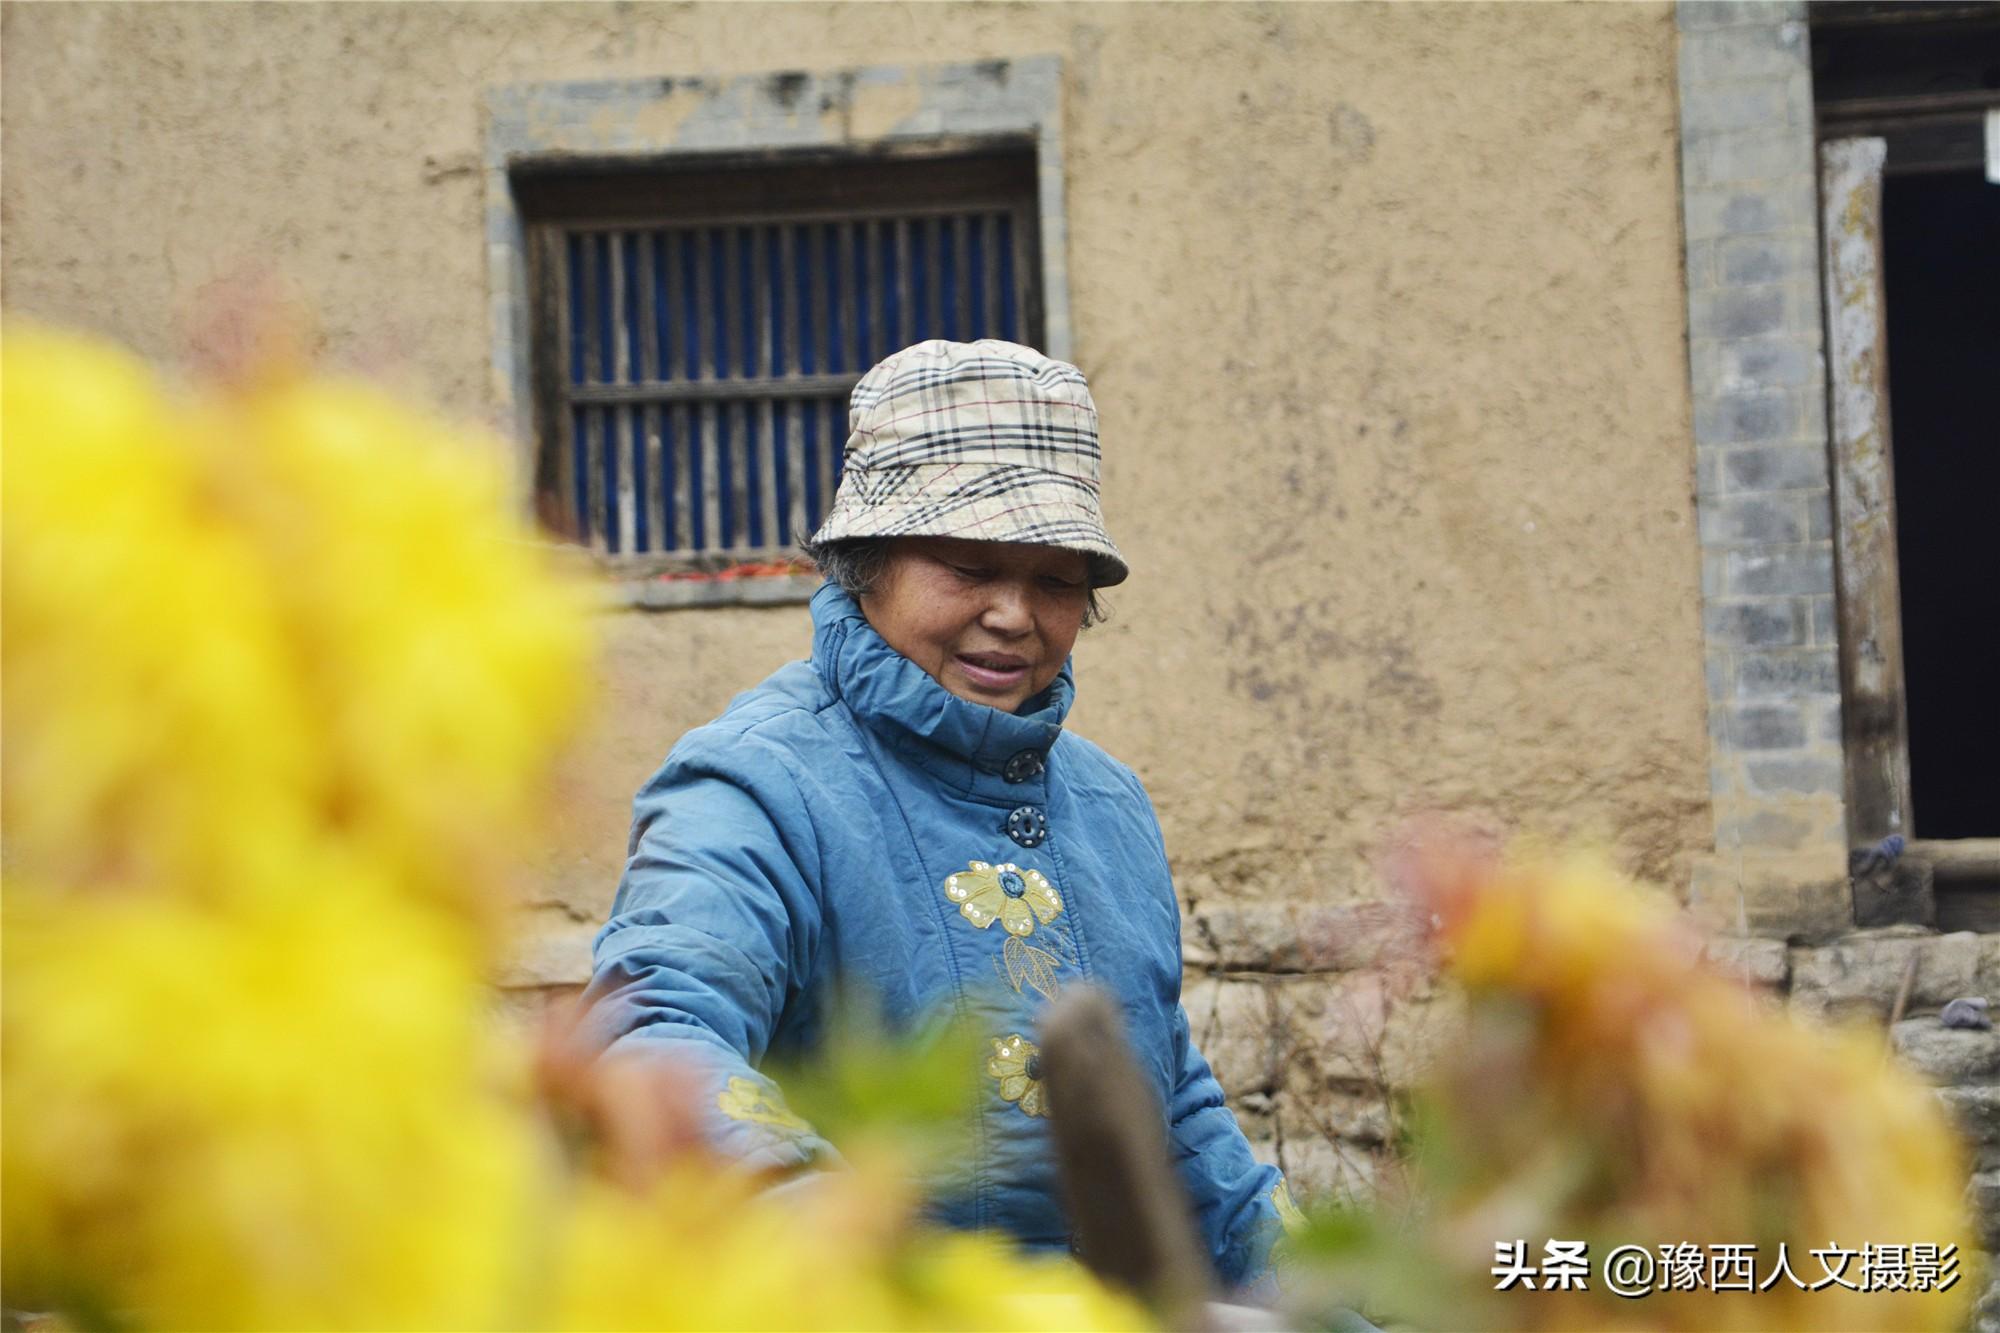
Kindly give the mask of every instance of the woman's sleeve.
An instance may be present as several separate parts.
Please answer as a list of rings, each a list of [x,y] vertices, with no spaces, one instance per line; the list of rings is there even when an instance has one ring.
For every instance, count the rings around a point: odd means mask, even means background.
[[[1176,1002],[1171,1034],[1174,1083],[1168,1106],[1170,1148],[1194,1206],[1197,1222],[1220,1279],[1231,1288],[1266,1284],[1272,1247],[1283,1231],[1278,1199],[1289,1201],[1279,1170],[1256,1160],[1213,1072],[1193,1041],[1185,1008]],[[1156,813],[1136,774],[1125,773],[1143,809],[1174,922],[1179,920],[1178,901],[1171,887],[1169,863]],[[1181,975],[1182,957],[1177,928],[1171,944],[1175,979]]]
[[[641,1054],[668,1057],[700,1078],[704,1127],[712,1147],[753,1167],[786,1170],[835,1156],[829,1145],[786,1106],[778,1088],[753,1067],[762,1060],[789,1002],[805,988],[811,976],[821,922],[817,844],[802,800],[781,753],[739,734],[712,735],[703,730],[686,738],[636,797],[627,861],[608,923],[594,940],[594,974],[586,992],[590,1029],[610,1060]]]
[[[1179,1071],[1169,1107],[1170,1146],[1192,1201],[1204,1241],[1225,1284],[1235,1289],[1257,1283],[1269,1269],[1271,1248],[1284,1230],[1278,1207],[1284,1180],[1276,1168],[1256,1161],[1210,1067],[1192,1041],[1184,1008],[1176,1011],[1173,1036]]]

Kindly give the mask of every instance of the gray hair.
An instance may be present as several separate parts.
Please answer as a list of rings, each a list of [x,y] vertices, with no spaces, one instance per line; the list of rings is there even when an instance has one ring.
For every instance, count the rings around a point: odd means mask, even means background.
[[[828,582],[835,583],[857,600],[872,593],[888,564],[893,538],[872,537],[806,544],[801,549]],[[1094,587],[1089,590],[1082,628],[1088,628],[1109,618],[1109,610]]]

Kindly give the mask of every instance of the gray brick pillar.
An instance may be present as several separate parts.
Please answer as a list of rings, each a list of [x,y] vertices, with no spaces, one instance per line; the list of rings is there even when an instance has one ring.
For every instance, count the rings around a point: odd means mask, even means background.
[[[1816,156],[1805,4],[1680,1],[1678,6],[1683,198],[1715,837],[1715,851],[1697,869],[1692,894],[1697,907],[1723,927],[1776,935],[1826,935],[1849,925],[1838,659],[1817,222]]]

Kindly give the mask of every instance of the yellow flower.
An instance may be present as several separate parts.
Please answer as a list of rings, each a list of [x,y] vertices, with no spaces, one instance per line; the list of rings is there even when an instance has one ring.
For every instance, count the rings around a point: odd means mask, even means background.
[[[1800,1289],[1787,1279],[1764,1291],[1653,1291],[1641,1310],[1597,1289],[1494,1293],[1491,1271],[1497,1239],[1591,1239],[1594,1256],[1617,1244],[1754,1244],[1760,1280],[1773,1270],[1781,1244],[1805,1281],[1821,1277],[1812,1249],[1866,1243],[1956,1245],[1974,1266],[1962,1198],[1966,1171],[1960,1142],[1930,1091],[1882,1057],[1880,1033],[1826,1031],[1797,1020],[1703,963],[1699,940],[1662,894],[1631,883],[1598,857],[1521,854],[1502,862],[1446,853],[1419,867],[1419,883],[1468,1004],[1463,1038],[1439,1060],[1422,1098],[1428,1137],[1417,1157],[1434,1210],[1431,1239],[1466,1304],[1426,1322],[1596,1328],[1638,1317],[1657,1328],[1945,1328],[1957,1326],[1978,1283],[1970,1275],[1951,1291]]]
[[[908,1225],[905,1199],[878,1172],[859,1164],[855,1169],[823,1173],[784,1202],[756,1194],[747,1180],[680,1172],[644,1197],[587,1182],[559,1226],[552,1306],[555,1327],[584,1329],[1009,1330],[1136,1330],[1150,1326],[1138,1303],[1101,1285],[1067,1257],[1028,1257],[991,1234],[941,1233]]]
[[[149,888],[219,905],[283,892],[306,844],[369,867],[397,867],[401,892],[430,898],[490,942],[506,904],[499,885],[537,806],[539,780],[568,734],[586,681],[586,619],[580,592],[550,575],[508,499],[503,448],[410,410],[363,385],[275,373],[238,388],[171,397],[133,358],[99,343],[10,325],[0,395],[5,441],[0,558],[8,779],[1,796],[11,869],[52,887]]]
[[[10,879],[4,901],[4,1006],[0,1006],[0,1165],[7,1187],[0,1199],[0,1280],[12,1305],[87,1299],[99,1308],[131,1313],[135,1326],[226,1328],[472,1327],[508,1322],[513,1248],[539,1199],[537,1127],[508,1100],[519,1070],[493,1047],[481,1013],[477,964],[417,906],[339,870],[299,866],[293,902],[251,904],[227,916],[162,895],[60,895]]]
[[[219,896],[251,883],[282,883],[290,855],[309,831],[317,775],[310,741],[316,726],[277,610],[279,574],[224,512],[212,487],[211,448],[140,364],[113,348],[9,325],[1,358],[0,606],[6,622],[0,645],[6,687],[0,698],[7,776],[0,794],[10,873],[55,886],[154,884]],[[233,835],[216,837],[217,820],[227,817]]]
[[[1142,1310],[1122,1293],[1114,1295],[1068,1257],[1022,1255],[991,1234],[956,1234],[932,1237],[911,1265],[909,1279],[919,1317],[933,1320],[932,1327],[1030,1330],[1139,1329],[1151,1326]]]
[[[1016,1033],[1005,1039],[992,1039],[994,1054],[987,1060],[986,1073],[997,1081],[999,1094],[1003,1100],[1016,1103],[1023,1113],[1037,1117],[1046,1115],[1046,1103],[1042,1084],[1038,1047]]]
[[[728,1079],[726,1087],[717,1097],[718,1108],[734,1120],[756,1123],[801,1133],[811,1133],[812,1126],[786,1106],[775,1088],[766,1088],[747,1078],[736,1076]]]
[[[998,919],[1008,933],[1019,938],[1031,935],[1038,920],[1045,924],[1055,919],[1063,909],[1061,897],[1040,871],[1024,870],[1012,863],[996,865],[974,860],[968,863],[968,869],[949,876],[942,887],[946,898],[958,905],[962,917],[983,930]]]
[[[544,1196],[541,1131],[521,1099],[522,1063],[492,1047],[480,978],[504,907],[510,833],[524,827],[582,690],[587,623],[577,598],[543,569],[505,494],[503,445],[465,436],[363,387],[276,373],[232,389],[170,394],[139,362],[108,345],[10,324],[0,355],[0,614],[0,723],[8,774],[0,798],[7,858],[0,974],[1,1264],[8,1305],[69,1304],[152,1325],[207,1327],[469,1326],[511,1322],[516,1250]]]

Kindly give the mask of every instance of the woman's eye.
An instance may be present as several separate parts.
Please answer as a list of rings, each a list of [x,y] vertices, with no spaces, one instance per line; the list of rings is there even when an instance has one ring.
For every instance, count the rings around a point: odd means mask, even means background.
[[[953,564],[948,567],[961,577],[970,580],[982,580],[990,577],[991,571],[982,567],[972,567]]]
[[[1084,585],[1080,581],[1064,579],[1051,576],[1043,578],[1043,584],[1050,589],[1063,592],[1071,592],[1081,590]]]

